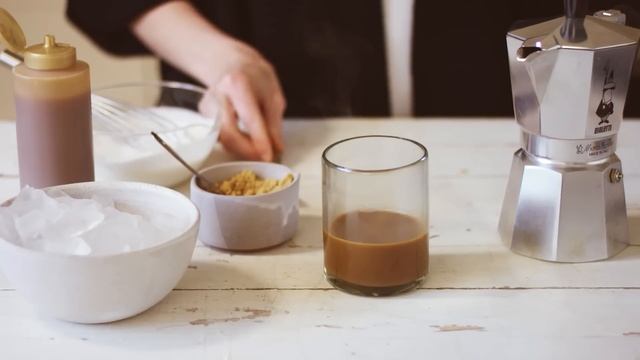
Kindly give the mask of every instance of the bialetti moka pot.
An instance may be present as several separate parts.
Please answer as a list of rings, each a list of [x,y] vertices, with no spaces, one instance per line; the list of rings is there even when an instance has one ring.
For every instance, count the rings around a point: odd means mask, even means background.
[[[565,0],[565,16],[509,32],[507,42],[515,116],[522,131],[522,148],[515,152],[502,210],[499,228],[503,240],[516,253],[543,260],[562,262],[583,262],[609,258],[627,246],[629,236],[621,162],[615,153],[617,133],[620,128],[630,76],[637,51],[640,30],[623,25],[624,15],[616,11],[600,11],[594,16],[586,16],[587,1]]]

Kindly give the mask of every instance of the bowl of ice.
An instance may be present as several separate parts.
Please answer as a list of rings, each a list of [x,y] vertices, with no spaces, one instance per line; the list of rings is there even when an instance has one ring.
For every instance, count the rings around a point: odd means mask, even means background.
[[[44,316],[79,323],[99,323],[115,321],[139,314],[160,301],[174,288],[188,267],[195,245],[198,228],[199,213],[195,206],[183,195],[173,190],[150,184],[130,182],[95,182],[64,185],[39,190],[25,187],[18,196],[0,206],[0,269],[21,295],[32,303],[37,312]]]
[[[164,186],[172,186],[188,180],[191,174],[154,140],[150,134],[151,130],[157,133],[196,169],[201,168],[216,145],[220,127],[220,109],[218,100],[203,88],[195,85],[177,82],[148,82],[146,83],[127,83],[93,89],[92,105],[93,131],[95,167],[97,180],[146,182]]]

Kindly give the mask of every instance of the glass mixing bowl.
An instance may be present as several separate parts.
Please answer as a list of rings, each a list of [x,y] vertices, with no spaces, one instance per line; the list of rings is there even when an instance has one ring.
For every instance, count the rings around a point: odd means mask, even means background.
[[[95,167],[97,180],[122,180],[152,183],[164,186],[176,185],[190,178],[190,173],[159,144],[155,141],[150,132],[154,131],[193,167],[198,170],[202,167],[216,144],[220,128],[220,109],[215,97],[206,95],[205,89],[191,84],[172,82],[150,82],[148,83],[128,83],[94,89],[92,99]]]

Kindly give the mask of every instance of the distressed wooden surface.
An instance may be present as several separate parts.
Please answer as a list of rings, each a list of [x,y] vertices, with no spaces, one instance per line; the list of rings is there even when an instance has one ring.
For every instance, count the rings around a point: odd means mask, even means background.
[[[3,292],[0,298],[0,335],[3,359],[131,359],[392,359],[638,359],[640,352],[640,323],[637,309],[640,290],[419,290],[399,297],[378,299],[355,297],[332,290],[249,290],[227,291],[208,290],[174,291],[158,305],[137,317],[110,324],[86,326],[38,318],[14,291]]]
[[[640,247],[631,247],[609,261],[581,264],[552,264],[514,255],[503,247],[495,230],[513,151],[518,147],[518,129],[513,121],[499,120],[355,120],[286,122],[287,152],[282,161],[301,173],[301,220],[297,237],[282,246],[263,252],[232,254],[198,245],[189,269],[177,288],[160,304],[138,317],[111,324],[88,327],[39,318],[0,274],[0,354],[0,358],[41,358],[43,353],[52,359],[87,356],[106,359],[135,357],[159,359],[192,356],[199,359],[288,358],[413,358],[434,355],[444,358],[527,358],[640,359],[640,251]],[[329,143],[347,137],[372,133],[402,135],[420,141],[429,148],[431,229],[429,278],[418,291],[394,298],[370,299],[346,295],[332,289],[322,278],[321,200],[320,153]],[[627,122],[623,125],[618,152],[623,161],[632,240],[640,244],[640,122]],[[13,123],[0,123],[0,201],[18,192],[17,166]],[[211,163],[230,159],[219,150],[212,155]],[[178,189],[189,192],[184,184]]]

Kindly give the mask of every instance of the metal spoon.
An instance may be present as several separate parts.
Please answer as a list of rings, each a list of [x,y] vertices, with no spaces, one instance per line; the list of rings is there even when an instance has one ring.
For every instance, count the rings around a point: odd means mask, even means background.
[[[194,175],[199,186],[203,188],[208,191],[212,191],[214,187],[212,183],[201,175],[184,160],[180,155],[176,153],[174,149],[169,145],[156,133],[152,131],[151,134],[157,142],[173,156],[177,160]]]

